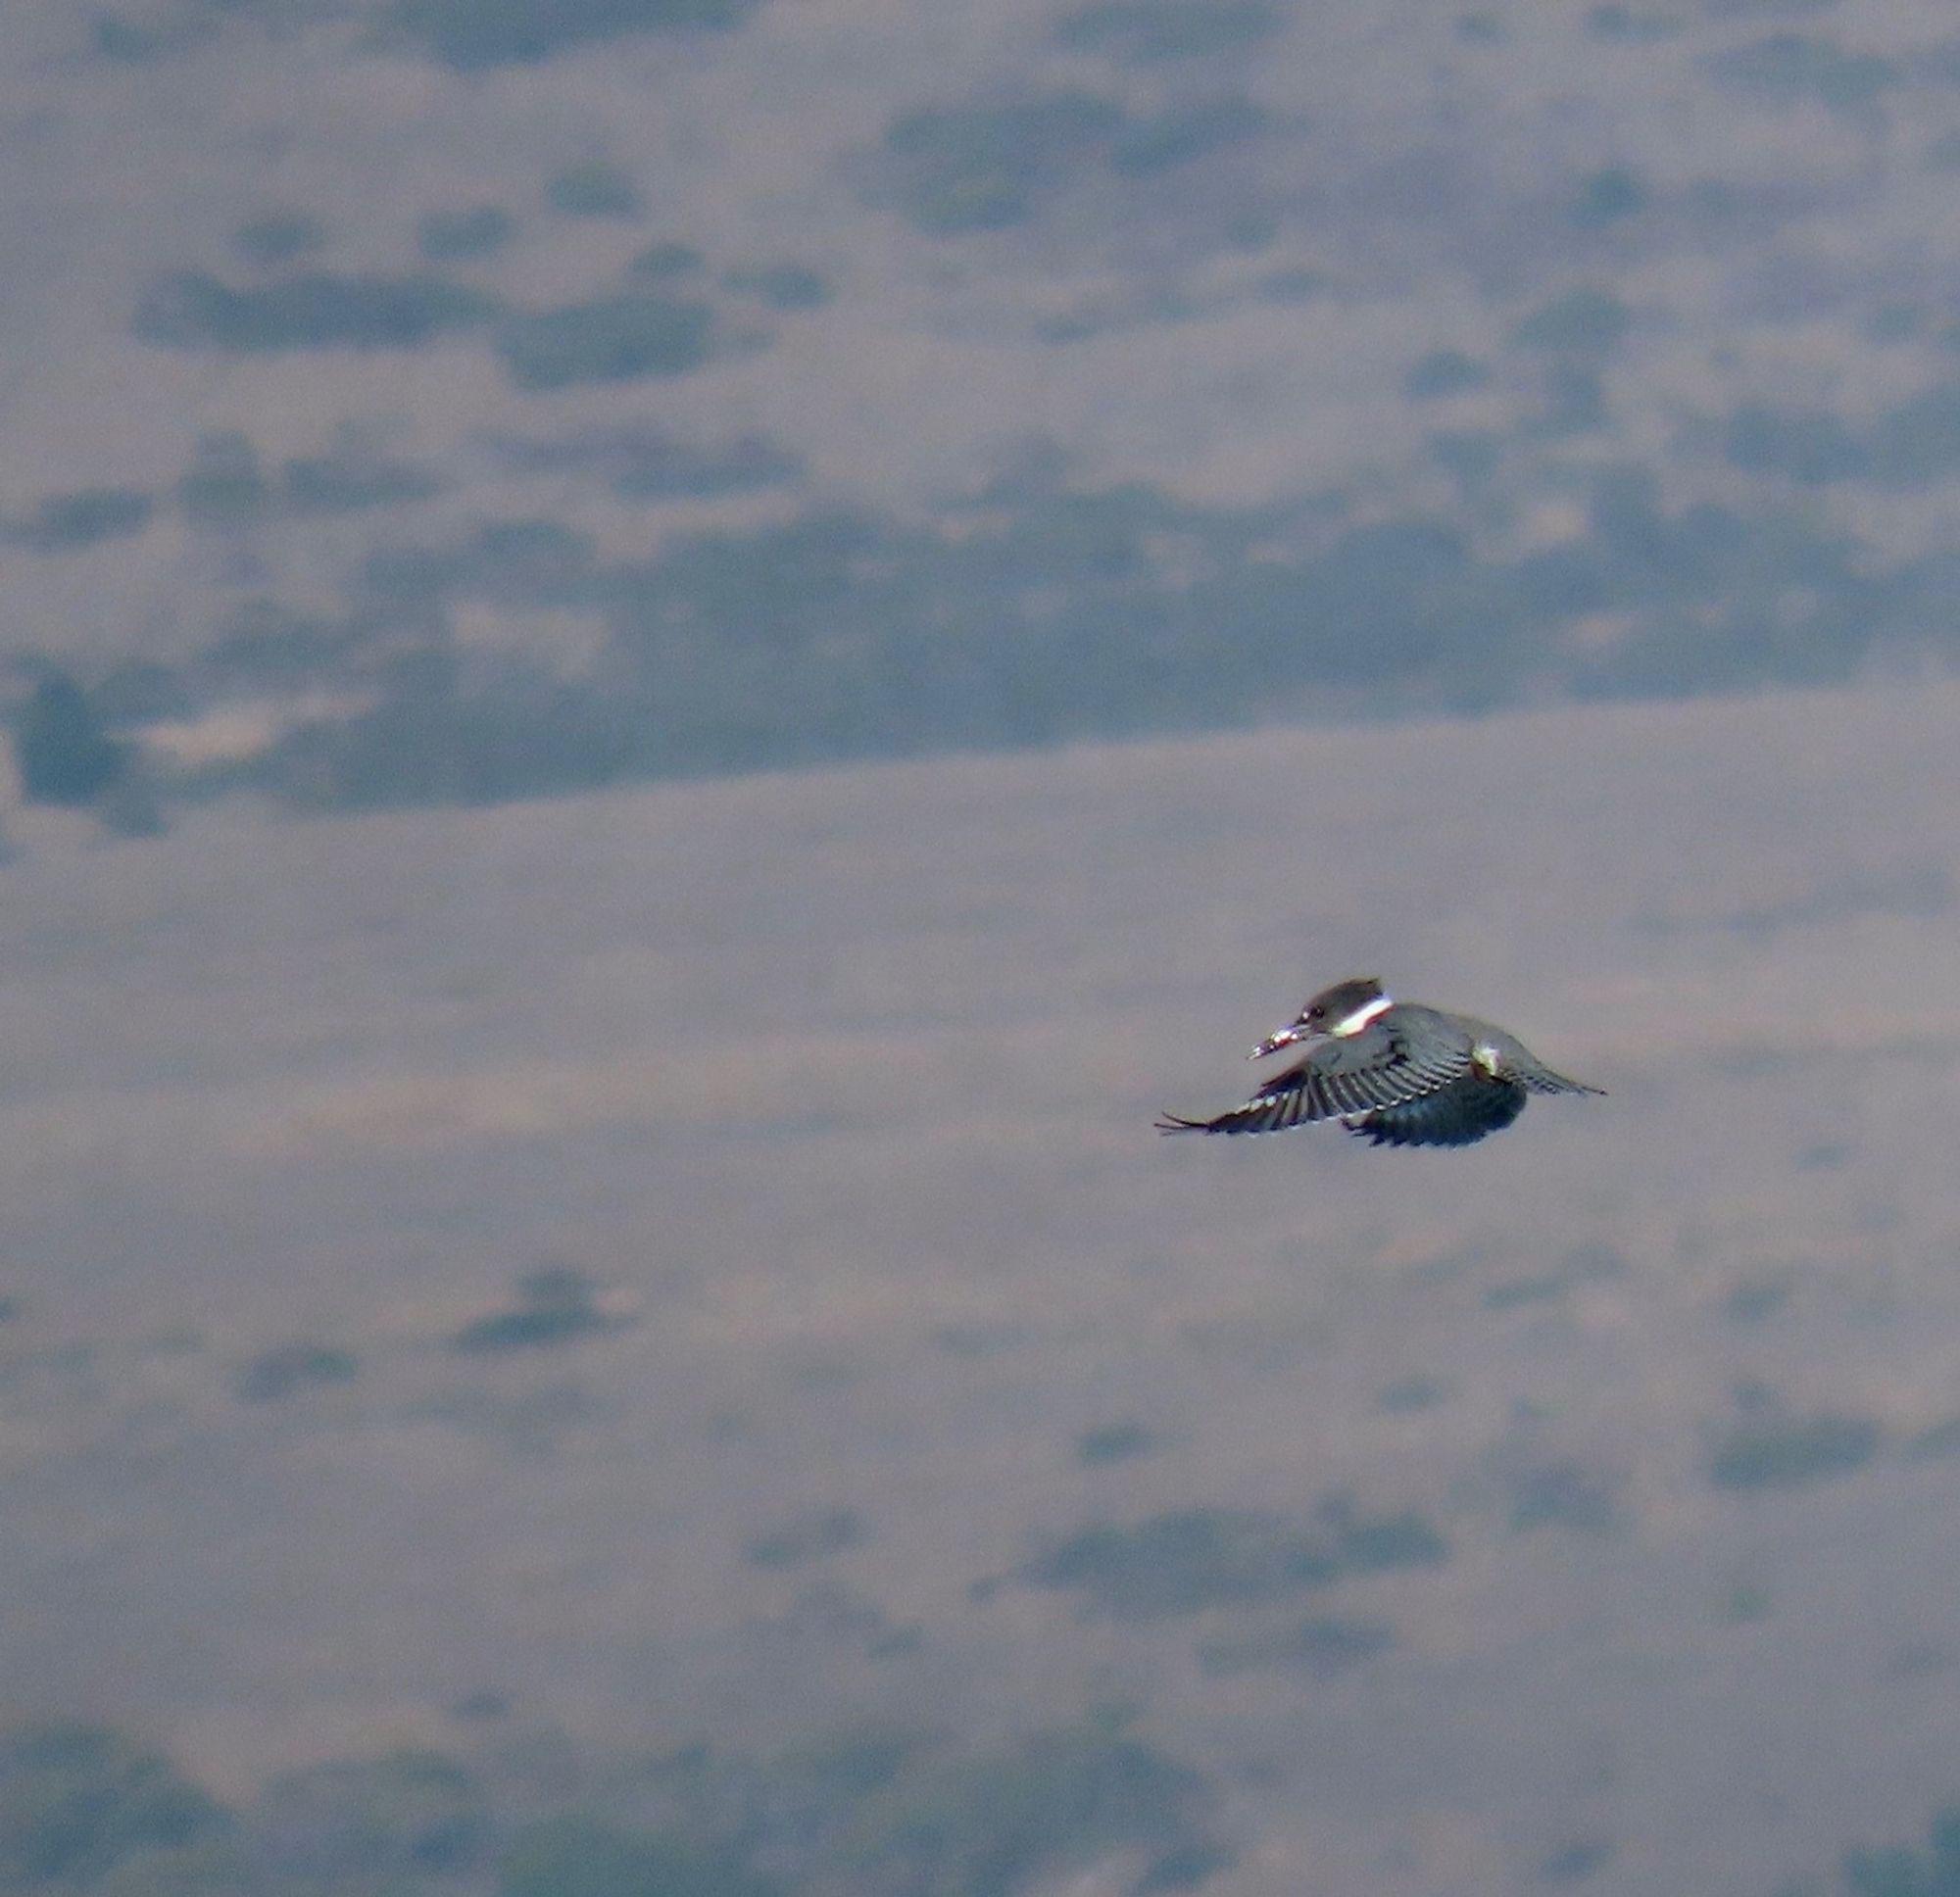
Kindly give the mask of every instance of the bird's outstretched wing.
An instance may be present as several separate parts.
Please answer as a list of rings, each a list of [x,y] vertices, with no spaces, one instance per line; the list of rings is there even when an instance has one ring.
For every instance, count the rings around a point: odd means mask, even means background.
[[[1429,1095],[1344,1121],[1349,1131],[1378,1144],[1454,1146],[1467,1145],[1508,1126],[1520,1115],[1529,1096],[1525,1086],[1515,1081],[1491,1079],[1475,1071]]]
[[[1268,1080],[1242,1105],[1207,1121],[1166,1114],[1155,1124],[1163,1133],[1265,1134],[1328,1119],[1358,1118],[1434,1094],[1473,1070],[1469,1046],[1426,1044],[1413,1049],[1393,1029],[1376,1024],[1355,1035],[1316,1041],[1302,1059]]]

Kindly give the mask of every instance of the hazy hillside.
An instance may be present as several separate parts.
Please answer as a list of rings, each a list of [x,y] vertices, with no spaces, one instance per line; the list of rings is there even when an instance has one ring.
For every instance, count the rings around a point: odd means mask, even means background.
[[[1960,24],[1931,0],[15,0],[0,22],[0,574],[5,583],[0,962],[0,1891],[84,1897],[1507,1897],[1519,1891],[1930,1897],[1960,1891],[1960,1306],[1955,1125],[1960,415]],[[1547,1101],[1472,1152],[1376,1153],[1333,1130],[1275,1142],[1159,1142],[1152,1116],[1235,1102],[1248,1047],[1323,982],[1373,970],[1409,996],[1491,1014],[1609,1097]]]
[[[1695,695],[1951,660],[1960,389],[1954,370],[1960,33],[1943,8],[1886,0],[1709,0],[1699,5],[1278,5],[1276,0],[1000,0],[954,10],[828,0],[143,0],[91,11],[23,0],[0,86],[12,188],[1,215],[8,602],[21,680],[70,694],[35,712],[27,792],[146,832],[172,799],[243,781],[306,808],[481,801],[620,781],[1072,738],[1601,698]]]

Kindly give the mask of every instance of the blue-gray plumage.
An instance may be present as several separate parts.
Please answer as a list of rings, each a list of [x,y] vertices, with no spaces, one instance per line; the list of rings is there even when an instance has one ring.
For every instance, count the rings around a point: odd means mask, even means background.
[[[1531,1094],[1602,1094],[1602,1090],[1571,1080],[1544,1065],[1516,1037],[1483,1020],[1394,1000],[1372,977],[1340,982],[1309,1000],[1291,1024],[1252,1050],[1256,1059],[1298,1044],[1304,1056],[1267,1081],[1242,1105],[1211,1119],[1195,1121],[1168,1114],[1156,1124],[1164,1133],[1261,1134],[1333,1118],[1378,1145],[1466,1145],[1507,1127],[1518,1117]]]

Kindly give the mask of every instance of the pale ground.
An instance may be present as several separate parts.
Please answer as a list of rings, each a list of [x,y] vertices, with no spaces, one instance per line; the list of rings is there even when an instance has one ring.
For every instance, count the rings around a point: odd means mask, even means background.
[[[63,818],[20,816],[0,926],[0,1172],[15,1320],[0,1330],[0,1697],[10,1709],[99,1712],[158,1733],[228,1788],[283,1761],[450,1733],[444,1709],[476,1687],[510,1692],[515,1717],[633,1739],[767,1741],[874,1710],[992,1732],[1130,1696],[1152,1736],[1222,1776],[1245,1858],[1220,1894],[1508,1892],[1574,1841],[1617,1845],[1589,1891],[1757,1890],[1831,1868],[1846,1841],[1909,1838],[1956,1791],[1960,1460],[1908,1455],[1913,1436],[1960,1412],[1960,1177],[1954,1166],[1960,687],[1944,685],[1327,733],[1288,732],[668,788],[488,810],[296,824],[237,804],[189,815],[160,843],[99,844]],[[1511,1132],[1465,1153],[1377,1152],[1331,1130],[1257,1142],[1159,1141],[1150,1118],[1239,1098],[1246,1048],[1324,981],[1372,970],[1411,997],[1491,1014],[1609,1098],[1538,1101]],[[1372,1514],[1418,1507],[1451,1541],[1446,1566],[1357,1581],[1274,1608],[1118,1624],[1006,1577],[1043,1535],[1198,1502],[1302,1513],[1342,1489]],[[1878,1459],[1839,1481],[1740,1494],[1710,1485],[1707,1458],[1758,1385],[1757,1407],[1871,1418],[1886,1432]],[[545,1260],[586,1271],[630,1327],[558,1351],[459,1357],[445,1339]],[[1392,1623],[1396,1648],[1330,1681],[1285,1669],[1208,1676],[1197,1645],[1295,1624],[1304,1611]],[[352,1348],[361,1377],[276,1404],[240,1403],[230,1379],[255,1351],[299,1337]],[[1510,1530],[1515,1481],[1566,1461],[1613,1490],[1616,1530]],[[804,1510],[858,1510],[864,1543],[788,1575],[744,1564],[743,1544]],[[1082,1464],[1079,1432],[1134,1420],[1159,1446],[1115,1465]],[[1385,1408],[1380,1392],[1418,1378],[1440,1387],[1430,1408]],[[1752,1322],[1726,1303],[1737,1288],[1769,1288]]]

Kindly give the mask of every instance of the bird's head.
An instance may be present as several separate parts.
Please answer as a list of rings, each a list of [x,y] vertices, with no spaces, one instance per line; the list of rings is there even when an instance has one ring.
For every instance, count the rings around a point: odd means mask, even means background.
[[[1371,977],[1348,979],[1324,990],[1307,1001],[1293,1021],[1254,1048],[1249,1058],[1260,1058],[1298,1043],[1357,1034],[1393,1003],[1380,981]]]

